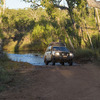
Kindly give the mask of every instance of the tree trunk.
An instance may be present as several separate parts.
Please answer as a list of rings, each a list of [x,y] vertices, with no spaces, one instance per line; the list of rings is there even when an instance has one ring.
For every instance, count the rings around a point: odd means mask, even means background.
[[[98,12],[98,9],[96,7],[95,10],[96,14],[95,12],[97,20],[97,21],[99,32],[100,30],[100,20]]]
[[[75,50],[74,47],[74,46],[68,34],[66,36],[68,39],[69,43],[73,50]]]
[[[6,6],[6,4],[5,0],[3,0],[3,14],[4,14]]]
[[[68,11],[71,19],[74,30],[75,32],[76,27],[75,22],[73,16],[72,11],[70,11],[70,8]]]
[[[2,50],[2,40],[0,36],[0,56],[1,58]],[[0,17],[1,15],[1,7],[0,9]],[[0,25],[1,25],[1,16],[0,18]],[[0,26],[0,30],[1,30],[1,26]],[[0,34],[1,34],[1,33],[0,32]]]
[[[75,22],[73,15],[73,9],[70,5],[69,0],[66,0],[66,1],[68,5],[68,9],[67,9],[71,19],[73,26],[75,32],[76,27]]]
[[[3,54],[2,45],[2,39],[0,37],[0,58]]]
[[[92,0],[87,0],[87,2],[90,7],[99,8],[100,10],[100,1]]]
[[[1,25],[1,16],[2,10],[0,6],[0,8],[0,25]],[[0,26],[0,27],[1,27],[1,26]]]
[[[86,20],[85,22],[86,32],[89,39],[90,44],[92,49],[94,49],[92,41],[87,29]]]
[[[71,40],[64,27],[61,29],[65,31],[63,32],[66,33],[66,36],[72,49],[75,50],[74,46]]]
[[[87,33],[90,43],[92,49],[94,49],[92,41],[90,36],[87,30]]]
[[[83,38],[82,38],[86,46],[87,46],[87,42],[84,38],[83,33],[83,31],[84,31],[82,27],[80,27],[81,37],[83,37]],[[82,45],[81,46],[82,48]]]
[[[98,10],[99,9],[95,8],[95,16],[93,17],[95,17],[98,28],[98,32],[99,30],[98,35],[98,41],[97,45],[99,48],[99,43],[100,39],[99,41],[100,35],[100,20],[98,12]]]
[[[0,58],[3,54],[2,43],[2,38],[0,36]],[[2,23],[1,19],[2,20],[1,16],[2,12],[2,7],[0,7],[0,26]],[[1,31],[1,25],[0,28],[0,34],[2,34]],[[5,2],[5,0],[4,0],[4,4]],[[0,5],[1,5],[1,4],[0,3]],[[3,4],[3,6],[4,6],[4,5]]]

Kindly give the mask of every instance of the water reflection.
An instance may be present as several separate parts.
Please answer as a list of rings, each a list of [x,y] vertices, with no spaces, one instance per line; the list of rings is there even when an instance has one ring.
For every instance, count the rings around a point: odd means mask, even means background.
[[[13,61],[23,62],[27,62],[33,65],[45,65],[44,62],[43,54],[38,52],[36,53],[28,53],[24,52],[20,52],[16,54],[12,53],[8,53],[8,57]]]

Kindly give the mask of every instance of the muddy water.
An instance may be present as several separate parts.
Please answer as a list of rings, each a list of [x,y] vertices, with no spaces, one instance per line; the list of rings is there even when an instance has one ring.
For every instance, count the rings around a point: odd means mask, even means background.
[[[42,66],[40,65],[45,65],[44,60],[44,54],[40,52],[26,52],[28,53],[24,52],[14,53],[8,52],[10,53],[7,53],[8,56],[12,61],[25,62],[29,63],[33,65],[37,65]],[[58,63],[56,63],[56,65],[61,65]],[[66,63],[64,64],[68,66],[68,63]],[[73,63],[73,65],[78,65],[75,63]],[[52,65],[52,63],[49,63],[49,65]]]

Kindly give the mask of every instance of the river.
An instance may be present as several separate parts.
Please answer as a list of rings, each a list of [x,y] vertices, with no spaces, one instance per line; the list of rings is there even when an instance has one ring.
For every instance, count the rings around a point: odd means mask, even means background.
[[[13,61],[21,62],[25,62],[29,63],[33,65],[37,65],[42,66],[40,65],[45,65],[44,60],[44,54],[40,52],[21,52],[17,53],[9,52],[7,54],[9,58]],[[58,63],[56,63],[56,65],[61,65]],[[68,63],[66,63],[64,64],[68,66]],[[75,63],[73,63],[73,65],[78,65]],[[49,64],[52,65],[52,63]]]
[[[29,52],[31,53],[27,52],[29,53],[24,52],[14,53],[11,52],[7,53],[8,56],[12,61],[25,62],[29,63],[33,65],[45,65],[44,62],[44,60],[43,53],[39,52]]]

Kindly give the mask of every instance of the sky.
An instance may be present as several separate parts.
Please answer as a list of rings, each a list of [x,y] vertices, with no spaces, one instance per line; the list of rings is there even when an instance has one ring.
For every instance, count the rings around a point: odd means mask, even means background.
[[[6,0],[6,7],[10,9],[20,9],[21,7],[21,9],[25,8],[30,7],[31,3],[27,3],[22,0]],[[66,4],[65,0],[62,0],[61,5],[64,5],[62,4],[66,5]]]
[[[30,7],[31,4],[29,3],[27,3],[22,0],[6,0],[6,8],[13,9],[17,9],[21,8],[22,9],[28,7]]]
[[[6,7],[10,9],[17,9],[22,8],[20,9],[30,7],[31,3],[27,3],[22,0],[6,0]],[[65,0],[62,0],[61,5],[64,4],[66,6],[67,5]],[[96,0],[96,1],[100,1],[100,0]]]

